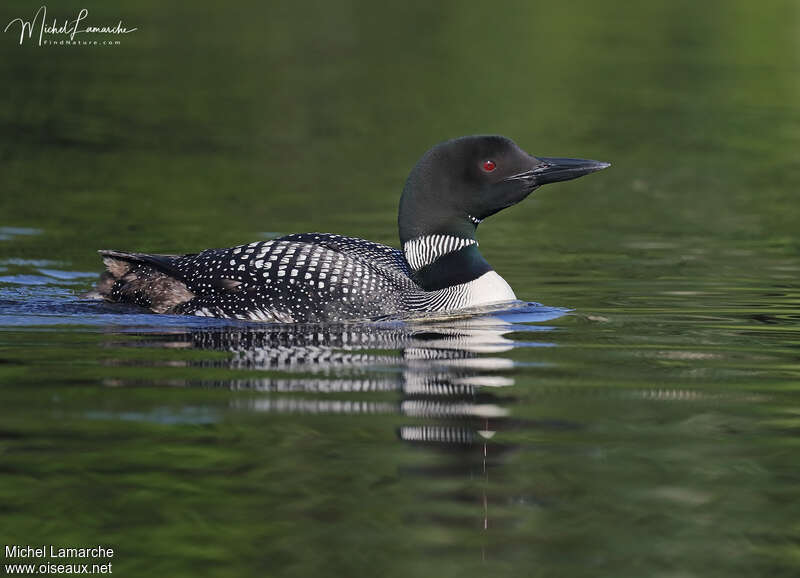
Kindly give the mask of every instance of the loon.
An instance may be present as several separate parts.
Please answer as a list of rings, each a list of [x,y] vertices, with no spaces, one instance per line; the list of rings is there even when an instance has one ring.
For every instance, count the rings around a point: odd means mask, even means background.
[[[106,267],[92,295],[113,302],[133,303],[156,313],[177,314],[284,323],[312,323],[378,319],[402,314],[451,311],[517,299],[508,283],[496,273],[479,252],[475,233],[481,221],[505,208],[517,204],[542,184],[572,179],[609,167],[609,163],[583,159],[532,157],[506,136],[465,136],[438,144],[426,152],[412,169],[401,196],[398,219],[401,250],[363,239],[323,233],[300,233],[234,247],[183,255],[144,254],[107,250],[99,251]]]

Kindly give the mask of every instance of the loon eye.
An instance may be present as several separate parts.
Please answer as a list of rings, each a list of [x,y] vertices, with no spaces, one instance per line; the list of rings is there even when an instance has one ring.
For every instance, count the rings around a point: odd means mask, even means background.
[[[496,168],[496,163],[492,160],[485,160],[482,164],[482,169],[486,172],[491,172],[495,170]]]

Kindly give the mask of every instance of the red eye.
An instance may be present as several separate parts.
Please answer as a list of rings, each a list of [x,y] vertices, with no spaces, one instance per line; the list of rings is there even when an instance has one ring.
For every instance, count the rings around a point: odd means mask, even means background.
[[[482,167],[485,172],[490,172],[494,171],[496,167],[496,163],[494,161],[490,160],[486,160],[482,162]]]

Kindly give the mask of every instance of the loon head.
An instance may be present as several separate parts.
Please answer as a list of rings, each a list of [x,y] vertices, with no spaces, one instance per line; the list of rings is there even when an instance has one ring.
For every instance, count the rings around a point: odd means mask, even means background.
[[[484,219],[525,199],[530,193],[543,184],[573,179],[609,167],[610,163],[582,159],[535,157],[526,152],[510,139],[502,136],[464,136],[436,145],[424,154],[410,173],[401,198],[398,221],[401,244],[427,235],[448,235],[473,240],[476,227]]]

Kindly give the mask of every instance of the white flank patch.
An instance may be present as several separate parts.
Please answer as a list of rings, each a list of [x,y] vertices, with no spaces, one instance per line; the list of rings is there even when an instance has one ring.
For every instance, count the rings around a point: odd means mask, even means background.
[[[467,303],[462,307],[469,307],[507,301],[516,300],[516,296],[508,283],[498,274],[493,269],[474,280],[463,285],[467,292]]]

